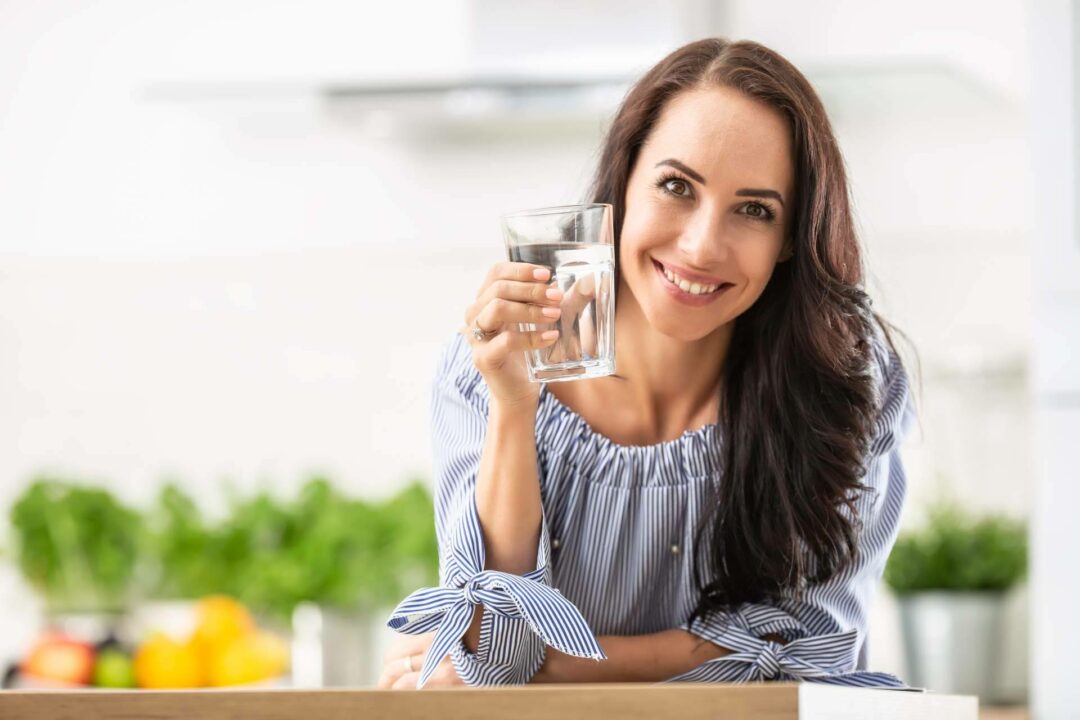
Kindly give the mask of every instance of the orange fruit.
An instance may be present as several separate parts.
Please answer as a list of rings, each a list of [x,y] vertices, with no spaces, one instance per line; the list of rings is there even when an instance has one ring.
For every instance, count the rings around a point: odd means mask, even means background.
[[[133,666],[136,683],[139,687],[156,689],[175,688],[190,688],[199,687],[202,683],[202,672],[198,655],[190,643],[181,643],[160,632],[154,632],[140,645],[134,657]]]

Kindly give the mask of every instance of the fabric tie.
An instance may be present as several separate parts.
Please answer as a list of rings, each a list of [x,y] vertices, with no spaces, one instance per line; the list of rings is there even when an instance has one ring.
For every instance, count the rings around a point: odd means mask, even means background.
[[[866,671],[851,671],[857,652],[857,630],[852,630],[832,634],[805,637],[783,644],[759,638],[740,628],[732,627],[729,632],[709,639],[719,645],[735,649],[730,655],[708,661],[695,669],[664,682],[747,682],[780,679],[847,684],[857,677],[859,685],[912,690],[892,674]]]
[[[775,677],[781,669],[780,656],[783,646],[772,641],[763,642],[756,658],[755,663],[765,677]]]
[[[545,643],[566,654],[602,660],[606,657],[578,609],[557,591],[527,576],[519,576],[497,571],[484,571],[475,575],[459,588],[423,588],[411,594],[393,611],[388,622],[390,628],[406,634],[423,634],[439,627],[427,653],[417,686],[421,689],[442,660],[463,637],[473,620],[474,608],[480,605],[501,616],[525,619],[531,628]]]
[[[463,521],[449,544],[446,586],[419,589],[402,601],[392,613],[387,623],[390,628],[406,634],[423,634],[438,629],[426,656],[417,686],[421,689],[439,664],[462,639],[473,620],[474,608],[481,605],[491,612],[507,618],[524,619],[544,643],[565,654],[602,660],[607,659],[580,611],[557,590],[544,583],[546,568],[546,536],[541,538],[537,568],[523,575],[483,569],[486,563],[484,543],[474,497],[470,497],[463,509]]]

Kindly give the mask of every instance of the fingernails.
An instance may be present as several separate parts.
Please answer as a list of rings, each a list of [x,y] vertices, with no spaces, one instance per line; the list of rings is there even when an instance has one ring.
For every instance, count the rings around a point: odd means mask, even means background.
[[[550,330],[542,333],[541,337],[544,341],[551,340],[555,338],[559,335],[559,331],[555,330]]]
[[[557,300],[562,298],[563,294],[561,290],[557,288],[551,288],[546,291],[546,297],[552,300]]]
[[[545,268],[539,268],[534,270],[533,275],[536,280],[544,281],[548,279],[550,272]]]
[[[542,308],[542,314],[547,317],[552,318],[558,318],[561,314],[562,311],[561,308],[556,308]]]

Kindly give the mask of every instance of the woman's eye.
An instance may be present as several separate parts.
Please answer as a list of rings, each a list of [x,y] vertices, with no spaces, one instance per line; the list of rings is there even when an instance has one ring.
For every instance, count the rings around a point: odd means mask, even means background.
[[[680,196],[684,196],[686,195],[685,191],[689,189],[686,182],[678,179],[671,179],[664,184],[670,193]]]
[[[756,202],[751,202],[744,205],[743,213],[751,217],[764,220],[771,219],[772,215],[771,211],[765,206]]]

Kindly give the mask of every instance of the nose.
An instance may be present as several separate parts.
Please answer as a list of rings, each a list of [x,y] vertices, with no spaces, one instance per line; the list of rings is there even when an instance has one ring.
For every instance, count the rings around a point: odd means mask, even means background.
[[[690,218],[679,237],[677,245],[680,254],[688,265],[705,273],[726,261],[729,250],[723,231],[722,214],[718,211],[702,207]]]

